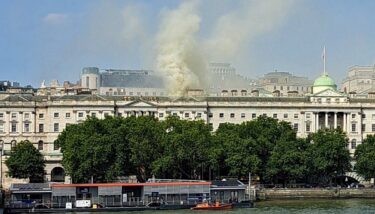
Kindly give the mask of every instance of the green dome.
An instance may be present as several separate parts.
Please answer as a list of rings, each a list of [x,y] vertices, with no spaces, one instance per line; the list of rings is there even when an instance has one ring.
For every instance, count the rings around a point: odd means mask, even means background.
[[[337,87],[333,79],[328,76],[327,74],[324,74],[318,78],[314,81],[314,85],[313,85],[314,87],[319,86],[326,86],[335,88]]]

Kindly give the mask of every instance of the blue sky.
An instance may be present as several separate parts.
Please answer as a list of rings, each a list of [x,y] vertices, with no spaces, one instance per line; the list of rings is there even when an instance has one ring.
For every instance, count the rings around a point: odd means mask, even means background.
[[[43,79],[49,81],[53,79],[74,81],[78,80],[81,69],[86,66],[95,66],[105,68],[153,69],[154,53],[154,42],[162,14],[177,7],[182,1],[135,1],[66,0],[62,1],[40,0],[31,1],[25,0],[0,0],[0,80],[20,81],[22,85],[31,84],[37,87]],[[349,67],[353,65],[373,65],[375,61],[375,17],[373,13],[375,6],[375,0],[296,0],[283,13],[271,20],[272,24],[270,28],[254,35],[251,28],[240,42],[240,46],[232,54],[219,59],[232,63],[240,74],[254,78],[273,70],[288,71],[297,75],[303,75],[313,79],[322,73],[321,53],[325,44],[327,52],[327,71],[340,84]],[[213,30],[222,16],[241,10],[242,5],[249,1],[228,1],[205,0],[200,2],[198,10],[201,20],[197,40],[209,40],[213,35]],[[214,54],[208,61],[218,61]],[[251,23],[262,23],[261,18]],[[231,32],[228,36],[234,35],[238,32]],[[280,3],[285,0],[273,0]],[[250,17],[257,19],[256,15]],[[241,24],[247,25],[247,21]]]

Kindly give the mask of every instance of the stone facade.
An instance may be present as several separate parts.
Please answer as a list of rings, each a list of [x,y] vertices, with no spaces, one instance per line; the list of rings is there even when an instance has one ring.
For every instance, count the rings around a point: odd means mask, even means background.
[[[255,94],[247,93],[238,93],[215,97],[204,96],[203,92],[189,94],[193,96],[177,98],[167,97],[133,97],[88,95],[58,96],[40,96],[29,94],[0,94],[0,143],[2,150],[1,163],[1,180],[4,187],[8,187],[13,180],[6,176],[6,169],[4,162],[9,154],[12,147],[22,140],[27,140],[33,143],[44,155],[47,162],[46,167],[46,181],[62,180],[52,170],[60,171],[62,154],[54,142],[67,125],[82,122],[88,116],[103,118],[107,115],[126,117],[133,116],[150,115],[163,120],[170,115],[175,115],[187,120],[203,120],[215,129],[222,123],[240,123],[245,121],[252,120],[261,115],[265,115],[281,120],[289,122],[296,131],[299,137],[306,137],[309,133],[314,132],[323,127],[334,128],[340,127],[347,132],[350,142],[348,146],[351,153],[355,151],[356,146],[362,142],[366,135],[375,133],[375,99],[367,99],[351,98],[344,94],[329,88],[318,93],[301,97],[259,97]]]
[[[256,87],[258,88],[262,88],[270,92],[279,91],[281,97],[282,96],[288,96],[288,92],[293,91],[294,91],[301,95],[307,94],[311,92],[311,86],[314,82],[305,77],[301,77],[290,74],[292,73],[287,72],[283,72],[275,71],[276,72],[271,72],[266,74],[257,81]]]
[[[375,78],[375,65],[373,66],[353,66],[349,68],[347,77],[343,80],[342,85],[342,89],[345,93],[366,94],[370,92],[374,92],[375,90],[374,84],[375,84],[374,80]]]

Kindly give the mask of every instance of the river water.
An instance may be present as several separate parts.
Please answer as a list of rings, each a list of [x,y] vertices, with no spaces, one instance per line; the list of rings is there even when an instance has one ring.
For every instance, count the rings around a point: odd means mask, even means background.
[[[255,208],[249,208],[235,209],[231,211],[195,211],[189,210],[155,211],[129,212],[116,212],[116,214],[125,214],[123,213],[132,214],[152,214],[150,213],[161,214],[165,213],[168,214],[190,214],[199,213],[232,214],[243,214],[247,213],[254,214],[282,214],[286,213],[297,214],[355,214],[362,214],[375,213],[375,199],[352,199],[330,200],[287,200],[271,201],[257,202]],[[109,214],[107,211],[105,214]]]

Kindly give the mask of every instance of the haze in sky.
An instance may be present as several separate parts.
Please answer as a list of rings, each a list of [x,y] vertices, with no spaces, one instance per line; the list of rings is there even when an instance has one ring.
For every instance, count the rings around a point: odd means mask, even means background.
[[[321,57],[323,46],[326,46],[327,70],[339,85],[346,74],[348,67],[355,65],[373,65],[375,61],[375,19],[373,14],[375,0],[264,0],[260,1],[244,0],[204,0],[200,1],[158,0],[149,1],[143,0],[124,1],[74,0],[55,1],[45,0],[0,0],[0,80],[20,81],[22,85],[29,84],[38,87],[43,80],[49,81],[53,79],[74,81],[78,80],[82,67],[95,66],[101,68],[142,69],[156,69],[163,68],[167,70],[166,75],[170,75],[170,71],[177,67],[183,72],[199,69],[207,62],[230,62],[236,68],[238,73],[251,78],[256,78],[272,70],[286,71],[314,79],[322,73],[323,66]],[[195,75],[200,79],[204,76],[199,73]],[[189,77],[192,81],[196,81],[195,77]]]

